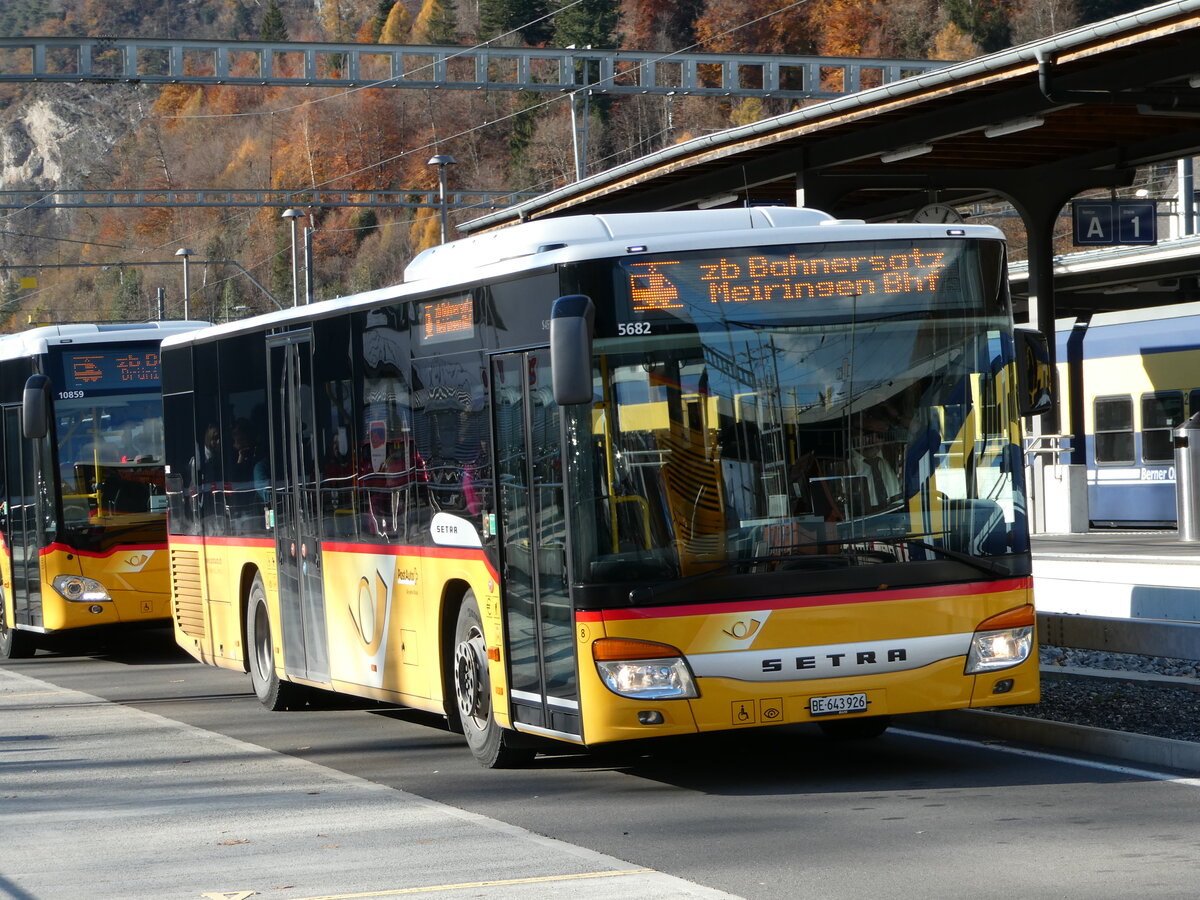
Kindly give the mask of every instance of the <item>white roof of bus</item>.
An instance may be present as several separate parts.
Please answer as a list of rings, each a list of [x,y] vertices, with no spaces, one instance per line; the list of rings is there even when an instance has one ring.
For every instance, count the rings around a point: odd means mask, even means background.
[[[0,359],[16,359],[43,353],[52,345],[116,344],[144,340],[160,340],[170,335],[207,327],[212,323],[204,321],[153,321],[144,323],[81,323],[41,326],[13,334],[0,335]]]
[[[755,207],[701,211],[691,210],[575,216],[542,220],[498,229],[430,248],[419,254],[405,269],[405,283],[428,279],[450,279],[469,269],[567,248],[589,248],[576,259],[627,254],[629,243],[653,242],[647,251],[681,251],[753,243],[750,233],[773,229],[811,228],[825,226],[855,227],[858,232],[853,239],[871,239],[910,225],[867,225],[860,220],[838,220],[820,210],[790,207]],[[945,236],[945,225],[933,229],[937,236]],[[786,240],[777,234],[768,239],[771,244]]]
[[[485,278],[499,278],[542,267],[591,259],[625,257],[632,252],[654,253],[793,243],[820,243],[904,238],[933,239],[957,236],[1003,240],[1002,232],[988,225],[867,224],[860,220],[838,220],[819,210],[790,207],[757,207],[737,209],[673,211],[575,216],[518,224],[433,247],[419,254],[405,269],[405,283],[349,296],[281,310],[166,339],[165,347],[212,339],[225,335],[316,319],[339,311],[463,288]]]

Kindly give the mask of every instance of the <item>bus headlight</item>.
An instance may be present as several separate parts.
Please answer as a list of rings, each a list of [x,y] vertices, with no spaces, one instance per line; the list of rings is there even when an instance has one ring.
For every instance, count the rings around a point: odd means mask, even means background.
[[[76,575],[60,575],[53,578],[52,585],[57,592],[67,600],[71,602],[86,602],[90,603],[111,601],[111,597],[105,587],[96,580]]]
[[[1005,612],[981,622],[973,635],[964,674],[976,674],[1008,668],[1024,662],[1031,654],[1034,643],[1034,606],[1026,605]]]
[[[604,638],[593,643],[593,654],[598,671],[606,686],[617,695],[637,699],[687,699],[699,696],[694,679],[681,651],[669,645],[652,642],[626,639]]]

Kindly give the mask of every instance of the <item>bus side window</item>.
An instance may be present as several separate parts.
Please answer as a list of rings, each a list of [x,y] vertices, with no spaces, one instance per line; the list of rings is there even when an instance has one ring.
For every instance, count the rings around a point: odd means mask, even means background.
[[[182,427],[165,432],[166,446],[165,454],[171,473],[166,480],[166,487],[168,507],[168,526],[172,534],[198,534],[198,519],[197,449],[193,442],[193,427]],[[163,400],[165,414],[173,421],[184,423],[193,423],[194,410],[192,393],[166,395]]]
[[[1094,418],[1095,458],[1097,463],[1106,464],[1132,464],[1134,460],[1133,404],[1130,396],[1096,398],[1094,402]]]

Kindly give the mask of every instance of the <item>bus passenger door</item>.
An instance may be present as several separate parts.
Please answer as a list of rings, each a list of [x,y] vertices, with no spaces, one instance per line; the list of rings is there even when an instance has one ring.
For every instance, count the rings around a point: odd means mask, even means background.
[[[511,713],[515,721],[572,737],[581,737],[573,621],[567,575],[566,533],[559,409],[553,400],[549,349],[493,356],[491,389],[495,424],[496,467],[503,593],[510,671]]]
[[[271,465],[279,597],[285,671],[291,675],[322,683],[330,680],[323,592],[323,565],[320,535],[319,481],[310,333],[304,332],[285,335],[270,343]]]
[[[21,429],[21,407],[4,408],[5,493],[2,499],[4,506],[4,537],[11,567],[13,624],[39,626],[43,625],[41,600],[40,539],[38,524],[38,488],[32,442],[24,438]]]

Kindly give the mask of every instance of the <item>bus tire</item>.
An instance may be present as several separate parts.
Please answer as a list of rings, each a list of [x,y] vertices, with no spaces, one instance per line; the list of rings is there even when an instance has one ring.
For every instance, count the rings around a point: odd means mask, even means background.
[[[6,612],[2,604],[3,597],[0,597],[0,659],[23,659],[32,657],[36,652],[37,648],[30,636],[8,625]]]
[[[887,730],[891,723],[891,716],[872,716],[831,720],[819,722],[819,726],[826,737],[836,740],[867,740],[879,737]]]
[[[246,633],[247,663],[254,692],[263,706],[272,711],[276,711],[293,708],[297,701],[299,692],[296,686],[280,680],[275,669],[272,636],[265,588],[261,575],[256,574],[250,589],[246,609]]]
[[[467,591],[459,610],[453,642],[453,689],[462,731],[473,754],[480,763],[488,768],[507,768],[527,764],[535,755],[535,749],[519,745],[516,735],[498,725],[493,714],[492,693],[488,669],[487,651],[479,608],[473,592]]]

